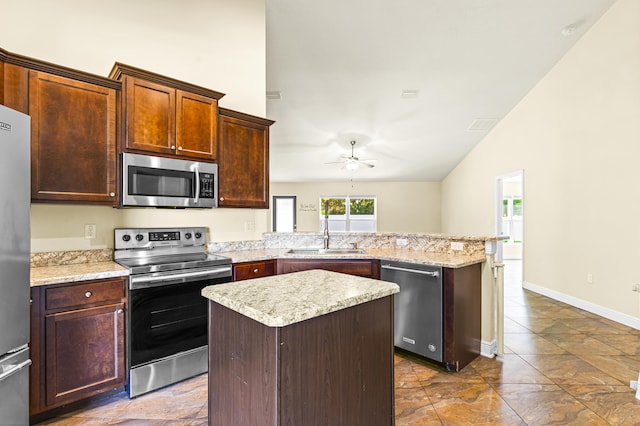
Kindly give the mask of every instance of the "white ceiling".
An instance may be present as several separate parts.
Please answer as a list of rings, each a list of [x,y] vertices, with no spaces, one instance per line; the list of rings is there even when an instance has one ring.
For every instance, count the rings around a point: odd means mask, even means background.
[[[267,100],[267,117],[277,121],[271,128],[271,181],[278,182],[363,180],[368,181],[441,181],[489,131],[468,130],[476,119],[502,119],[608,8],[615,0],[267,0],[267,92],[280,92],[281,100]],[[356,140],[355,155],[361,159],[376,159],[375,168],[361,168],[352,174],[338,165],[325,165],[351,153],[350,140]],[[402,90],[419,90],[417,98],[401,99]]]

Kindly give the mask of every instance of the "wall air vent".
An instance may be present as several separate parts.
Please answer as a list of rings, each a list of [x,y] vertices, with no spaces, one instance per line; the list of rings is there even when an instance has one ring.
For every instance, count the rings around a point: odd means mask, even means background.
[[[493,128],[497,124],[498,120],[497,118],[480,118],[474,120],[468,128],[467,131],[487,131]]]
[[[402,91],[401,94],[400,98],[403,99],[413,99],[418,97],[419,91],[420,90],[412,90],[406,89]]]

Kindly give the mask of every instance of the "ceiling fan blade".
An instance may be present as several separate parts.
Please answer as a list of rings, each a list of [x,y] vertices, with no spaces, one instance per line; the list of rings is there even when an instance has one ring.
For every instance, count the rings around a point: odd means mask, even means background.
[[[346,162],[344,161],[337,161],[333,162],[326,162],[323,164],[343,164]]]
[[[359,163],[363,166],[365,166],[371,168],[375,167],[375,165],[360,161],[362,162]]]

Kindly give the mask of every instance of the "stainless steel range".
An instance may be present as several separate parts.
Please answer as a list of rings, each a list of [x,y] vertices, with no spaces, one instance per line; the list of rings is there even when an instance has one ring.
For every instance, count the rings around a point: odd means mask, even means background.
[[[127,363],[129,370],[128,396],[134,397],[207,371],[208,354],[207,339],[207,300],[200,294],[203,287],[232,281],[231,259],[206,253],[205,238],[205,227],[185,228],[116,229],[114,259],[120,264],[130,269],[129,306],[127,313]]]

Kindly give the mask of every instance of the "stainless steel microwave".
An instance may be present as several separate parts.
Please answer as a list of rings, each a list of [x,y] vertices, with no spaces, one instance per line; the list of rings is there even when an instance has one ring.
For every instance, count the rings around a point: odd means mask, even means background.
[[[206,163],[188,160],[127,153],[122,153],[122,191],[121,206],[191,208],[210,208],[217,207],[218,187],[218,165],[211,163]]]

